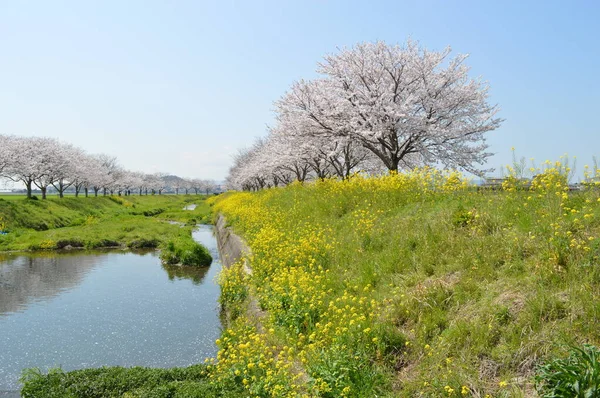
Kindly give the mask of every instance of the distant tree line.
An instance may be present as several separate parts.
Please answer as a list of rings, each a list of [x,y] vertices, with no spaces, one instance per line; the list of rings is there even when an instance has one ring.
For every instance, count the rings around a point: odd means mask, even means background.
[[[429,51],[412,40],[403,45],[389,45],[383,42],[363,43],[327,56],[318,66],[319,79],[297,81],[275,104],[276,124],[268,130],[268,137],[259,139],[249,148],[242,150],[236,155],[227,180],[228,188],[252,190],[287,184],[292,182],[331,177],[347,178],[357,170],[371,173],[392,172],[426,165],[464,170],[480,175],[486,171],[479,168],[491,154],[487,150],[484,133],[498,128],[502,120],[496,117],[498,106],[487,104],[489,86],[485,81],[469,78],[469,69],[465,64],[466,54],[450,58],[450,48],[440,51]]]
[[[217,190],[218,186],[213,180],[199,179],[186,179],[164,173],[155,173],[151,174],[126,170],[120,166],[116,158],[108,155],[87,153],[80,148],[53,138],[41,137],[27,137],[0,135],[0,177],[24,184],[28,199],[32,197],[32,191],[38,188],[44,200],[49,189],[55,189],[59,197],[63,198],[66,191],[73,191],[75,196],[121,195],[136,195],[162,194],[169,190],[177,194],[183,193],[208,194]]]

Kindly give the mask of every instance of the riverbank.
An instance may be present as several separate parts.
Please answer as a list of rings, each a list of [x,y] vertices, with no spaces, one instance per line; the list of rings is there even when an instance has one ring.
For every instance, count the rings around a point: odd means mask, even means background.
[[[325,181],[257,192],[229,193],[206,201],[213,207],[213,216],[224,215],[219,222],[220,233],[229,236],[229,227],[247,242],[251,254],[237,262],[235,253],[220,276],[221,302],[228,311],[227,325],[217,343],[220,352],[204,369],[206,380],[219,395],[225,391],[242,396],[403,397],[469,396],[474,397],[537,396],[565,383],[560,369],[572,346],[599,345],[600,301],[600,238],[600,192],[594,189],[571,193],[561,175],[550,170],[535,180],[532,189],[522,190],[516,181],[508,180],[502,191],[476,191],[457,175],[426,170],[367,179],[356,177],[346,181]],[[584,372],[599,364],[586,365],[585,355],[574,354],[569,363]],[[253,307],[261,311],[260,326],[254,319]],[[247,252],[236,244],[228,252]],[[245,269],[248,260],[252,273]]]
[[[596,189],[571,193],[561,175],[550,170],[540,176],[531,190],[522,190],[508,181],[503,191],[485,192],[470,188],[459,176],[420,172],[370,179],[355,178],[349,181],[328,181],[251,193],[229,193],[209,201],[251,248],[251,276],[244,272],[242,262],[234,263],[221,277],[223,305],[247,309],[249,297],[257,298],[261,309],[268,313],[259,329],[244,311],[239,311],[218,342],[220,350],[210,377],[257,394],[284,396],[307,393],[311,396],[465,396],[482,397],[535,396],[551,389],[559,379],[540,366],[569,355],[570,346],[599,345],[600,301],[600,271],[597,265],[600,254],[600,194]],[[584,364],[581,354],[572,361]]]
[[[155,195],[151,196],[104,197],[54,198],[46,200],[8,200],[0,199],[0,215],[6,234],[0,235],[0,251],[26,251],[72,249],[80,248],[91,249],[108,247],[137,248],[155,248],[171,239],[179,238],[189,239],[192,227],[197,224],[210,222],[210,210],[205,204],[201,196],[189,195]],[[192,203],[198,205],[192,210],[184,210],[184,207]]]

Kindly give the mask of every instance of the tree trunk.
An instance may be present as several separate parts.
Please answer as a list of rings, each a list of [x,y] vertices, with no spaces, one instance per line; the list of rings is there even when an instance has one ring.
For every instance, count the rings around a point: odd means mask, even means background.
[[[41,187],[42,197],[42,199],[46,199],[47,197],[46,198],[46,193],[47,187]]]
[[[32,182],[33,181],[29,180],[26,182],[27,194],[27,198],[30,199],[32,198]]]
[[[89,197],[89,190],[86,186],[85,188],[85,196],[86,198]]]

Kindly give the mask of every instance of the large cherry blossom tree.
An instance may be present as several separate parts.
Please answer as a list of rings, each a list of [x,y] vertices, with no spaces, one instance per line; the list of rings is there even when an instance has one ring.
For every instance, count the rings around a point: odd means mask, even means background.
[[[469,69],[465,64],[466,54],[450,58],[450,48],[440,51],[428,51],[415,42],[409,41],[404,45],[389,45],[383,42],[363,43],[327,56],[317,69],[324,78],[296,83],[276,105],[279,116],[285,124],[296,124],[302,126],[305,135],[327,137],[331,139],[342,137],[359,143],[379,158],[388,170],[396,170],[425,164],[459,168],[478,173],[478,165],[484,164],[488,155],[484,133],[496,129],[502,121],[496,117],[498,107],[488,103],[488,85],[480,79],[469,78]]]

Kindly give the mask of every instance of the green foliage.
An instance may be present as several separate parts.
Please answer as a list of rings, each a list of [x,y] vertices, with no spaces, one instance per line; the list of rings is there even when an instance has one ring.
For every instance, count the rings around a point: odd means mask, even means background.
[[[536,377],[537,388],[543,398],[549,398],[567,397],[586,398],[595,398],[600,397],[600,351],[597,347],[585,344],[583,348],[571,347],[571,351],[569,357],[565,359],[555,359],[538,367]]]
[[[206,248],[193,240],[190,236],[181,234],[176,239],[170,240],[161,247],[161,252],[160,257],[163,263],[169,265],[200,266],[206,266],[210,265],[212,261],[212,257]]]
[[[467,227],[470,223],[474,221],[474,217],[472,212],[465,210],[462,206],[458,206],[460,207],[453,213],[452,224],[457,227]]]
[[[221,288],[221,293],[219,297],[219,301],[225,311],[225,315],[227,319],[228,323],[238,318],[243,312],[246,307],[246,302],[249,295],[247,284],[247,276],[244,270],[244,265],[243,261],[239,261],[226,268],[223,268],[219,276],[219,284]]]
[[[138,367],[129,368],[117,367],[105,367],[97,369],[88,369],[65,372],[59,369],[54,369],[45,374],[36,369],[29,369],[25,370],[21,379],[23,386],[21,393],[23,398],[118,398],[124,397],[133,398],[174,398],[215,397],[230,398],[242,396],[236,391],[226,390],[216,384],[208,382],[208,368],[203,365],[195,365],[185,368],[157,369]]]

